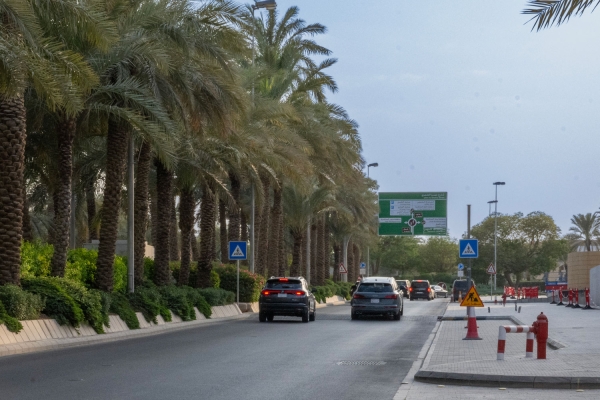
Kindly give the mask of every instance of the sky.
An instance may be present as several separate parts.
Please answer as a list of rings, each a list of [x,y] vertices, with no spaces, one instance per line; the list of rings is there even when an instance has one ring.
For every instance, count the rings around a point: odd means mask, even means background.
[[[566,24],[534,32],[529,17],[520,13],[528,5],[526,0],[483,1],[417,0],[277,0],[279,13],[296,4],[300,9],[300,17],[308,23],[318,22],[327,26],[328,32],[315,38],[318,43],[330,49],[339,62],[328,70],[338,83],[339,91],[329,96],[329,100],[344,107],[358,123],[366,163],[378,162],[379,167],[370,169],[370,177],[376,180],[382,192],[448,192],[448,226],[451,237],[458,238],[467,230],[467,204],[471,204],[473,226],[489,215],[488,201],[494,200],[494,182],[503,180],[507,184],[498,188],[498,212],[506,213],[542,211],[552,216],[564,234],[569,232],[571,215],[597,211],[600,205],[600,178],[598,161],[600,117],[600,54],[597,47],[600,34],[600,10],[575,17]]]

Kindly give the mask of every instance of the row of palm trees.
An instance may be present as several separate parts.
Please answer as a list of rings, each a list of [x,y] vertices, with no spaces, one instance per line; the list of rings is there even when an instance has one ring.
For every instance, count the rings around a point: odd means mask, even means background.
[[[248,239],[252,191],[256,199],[255,224],[255,267],[258,274],[304,274],[309,264],[313,283],[320,284],[328,277],[332,254],[336,265],[340,262],[343,244],[349,242],[348,252],[352,262],[349,279],[356,278],[361,248],[372,236],[376,201],[373,194],[374,182],[364,176],[358,127],[341,106],[330,103],[325,94],[337,91],[337,84],[327,71],[337,61],[313,39],[327,30],[322,24],[305,24],[296,7],[254,19],[251,8],[225,0],[208,0],[201,3],[181,0],[0,0],[0,284],[19,283],[21,241],[40,236],[53,243],[52,276],[64,275],[72,217],[79,215],[78,232],[87,232],[87,240],[99,239],[96,285],[104,291],[112,291],[115,245],[123,216],[127,152],[130,145],[135,157],[135,280],[143,282],[145,241],[148,237],[155,247],[155,284],[164,285],[170,282],[169,260],[180,259],[181,265],[178,284],[208,286],[212,261],[226,258],[227,241]],[[189,282],[191,259],[198,260],[197,282]],[[199,225],[199,239],[194,228]]]

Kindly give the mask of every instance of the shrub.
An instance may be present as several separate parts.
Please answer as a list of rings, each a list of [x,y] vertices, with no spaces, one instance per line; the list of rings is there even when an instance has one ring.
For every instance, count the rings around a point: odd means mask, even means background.
[[[77,303],[56,281],[63,278],[33,277],[35,278],[25,278],[21,280],[22,286],[26,291],[40,295],[45,302],[45,306],[43,312],[47,315],[57,320],[58,323],[62,325],[68,323],[77,328],[84,319],[84,313]]]
[[[10,316],[20,320],[38,319],[42,310],[44,309],[45,304],[40,295],[38,295],[24,291],[19,286],[8,284],[0,287],[0,301],[4,304],[6,311]]]
[[[110,312],[117,314],[121,319],[125,322],[129,329],[140,329],[139,320],[138,320],[134,310],[131,306],[127,298],[124,294],[117,292],[113,292],[110,296]]]
[[[95,282],[96,269],[97,251],[82,248],[73,249],[68,251],[67,260],[65,271],[65,278],[80,282],[89,287]]]
[[[51,269],[51,259],[53,255],[53,246],[42,242],[38,240],[31,242],[23,242],[21,249],[21,278],[27,278],[45,276],[49,276]]]
[[[144,276],[147,281],[149,281],[153,282],[154,280],[154,260],[150,258],[146,257],[144,259]]]
[[[235,303],[236,294],[232,292],[222,289],[212,288],[197,289],[200,294],[204,297],[210,306],[218,306]]]
[[[220,288],[221,280],[220,282],[220,277],[217,271],[214,270],[216,269],[211,269],[210,274],[210,279],[209,277],[211,287],[214,288]]]
[[[188,286],[194,287],[197,282],[197,262],[190,262],[190,269],[188,281]],[[170,267],[174,281],[175,282],[179,282],[180,262],[178,261],[170,262]]]
[[[206,318],[210,318],[212,314],[211,306],[200,292],[198,289],[194,289],[190,287],[183,286],[182,289],[187,291],[188,300],[199,310],[199,312],[203,314]],[[195,318],[195,312],[194,315]]]
[[[115,256],[114,264],[113,292],[125,293],[127,289],[127,280],[128,276],[127,257]]]
[[[156,316],[161,315],[166,322],[171,321],[171,314],[164,301],[158,289],[154,285],[145,284],[145,286],[140,286],[136,288],[135,293],[129,293],[128,296],[130,303],[134,309],[141,312],[146,320],[149,322],[157,323]]]
[[[9,331],[16,333],[20,332],[23,328],[23,327],[19,320],[9,315],[1,301],[0,303],[0,323],[4,323]]]
[[[188,288],[170,285],[159,288],[160,292],[168,308],[172,311],[184,321],[195,320],[196,318],[195,313],[193,309],[194,305],[190,295],[188,295]]]
[[[260,292],[265,282],[264,277],[257,274],[253,274],[246,270],[240,268],[240,302],[257,302],[260,295]],[[220,277],[220,288],[236,293],[237,288],[237,270],[235,265],[226,265],[214,268]]]
[[[54,278],[57,285],[63,288],[78,304],[82,309],[85,319],[96,332],[97,333],[104,333],[104,325],[108,326],[108,312],[104,309],[100,291],[92,289],[87,289],[82,283],[67,279]]]

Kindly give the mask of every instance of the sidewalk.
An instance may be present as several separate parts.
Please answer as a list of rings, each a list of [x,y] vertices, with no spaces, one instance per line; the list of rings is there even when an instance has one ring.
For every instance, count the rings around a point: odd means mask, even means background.
[[[477,315],[487,319],[478,321],[479,335],[483,340],[462,340],[466,334],[466,320],[449,320],[465,317],[466,309],[455,303],[450,303],[441,322],[421,368],[415,375],[415,380],[429,383],[480,386],[525,388],[585,389],[600,388],[600,343],[597,339],[600,326],[600,310],[590,310],[574,309],[543,303],[519,303],[521,313],[516,312],[514,304],[500,305],[486,303],[484,308],[476,308]],[[547,360],[539,360],[535,358],[537,349],[534,349],[534,359],[525,359],[526,335],[509,333],[506,340],[505,361],[496,361],[498,332],[500,325],[532,324],[540,312],[544,313],[549,321],[549,335],[554,346],[547,348]]]

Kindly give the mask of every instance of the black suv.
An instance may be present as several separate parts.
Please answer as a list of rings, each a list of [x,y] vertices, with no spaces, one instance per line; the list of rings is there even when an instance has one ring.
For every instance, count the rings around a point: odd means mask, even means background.
[[[282,316],[295,316],[302,317],[302,322],[314,321],[316,314],[316,301],[314,295],[309,291],[307,281],[302,277],[271,277],[266,283],[261,293],[259,300],[259,322],[273,321],[275,315]]]
[[[429,280],[411,280],[410,295],[410,300],[412,301],[415,299],[421,298],[429,300],[433,300],[435,296],[435,291],[431,286]]]
[[[464,298],[470,288],[467,285],[467,281],[465,280],[458,279],[453,282],[452,293],[452,301],[458,301],[459,295],[459,291],[461,294],[461,298]],[[472,286],[476,286],[474,281],[472,279]]]
[[[410,290],[411,284],[409,280],[396,280],[398,287],[402,290],[404,298],[409,298],[410,296]]]

